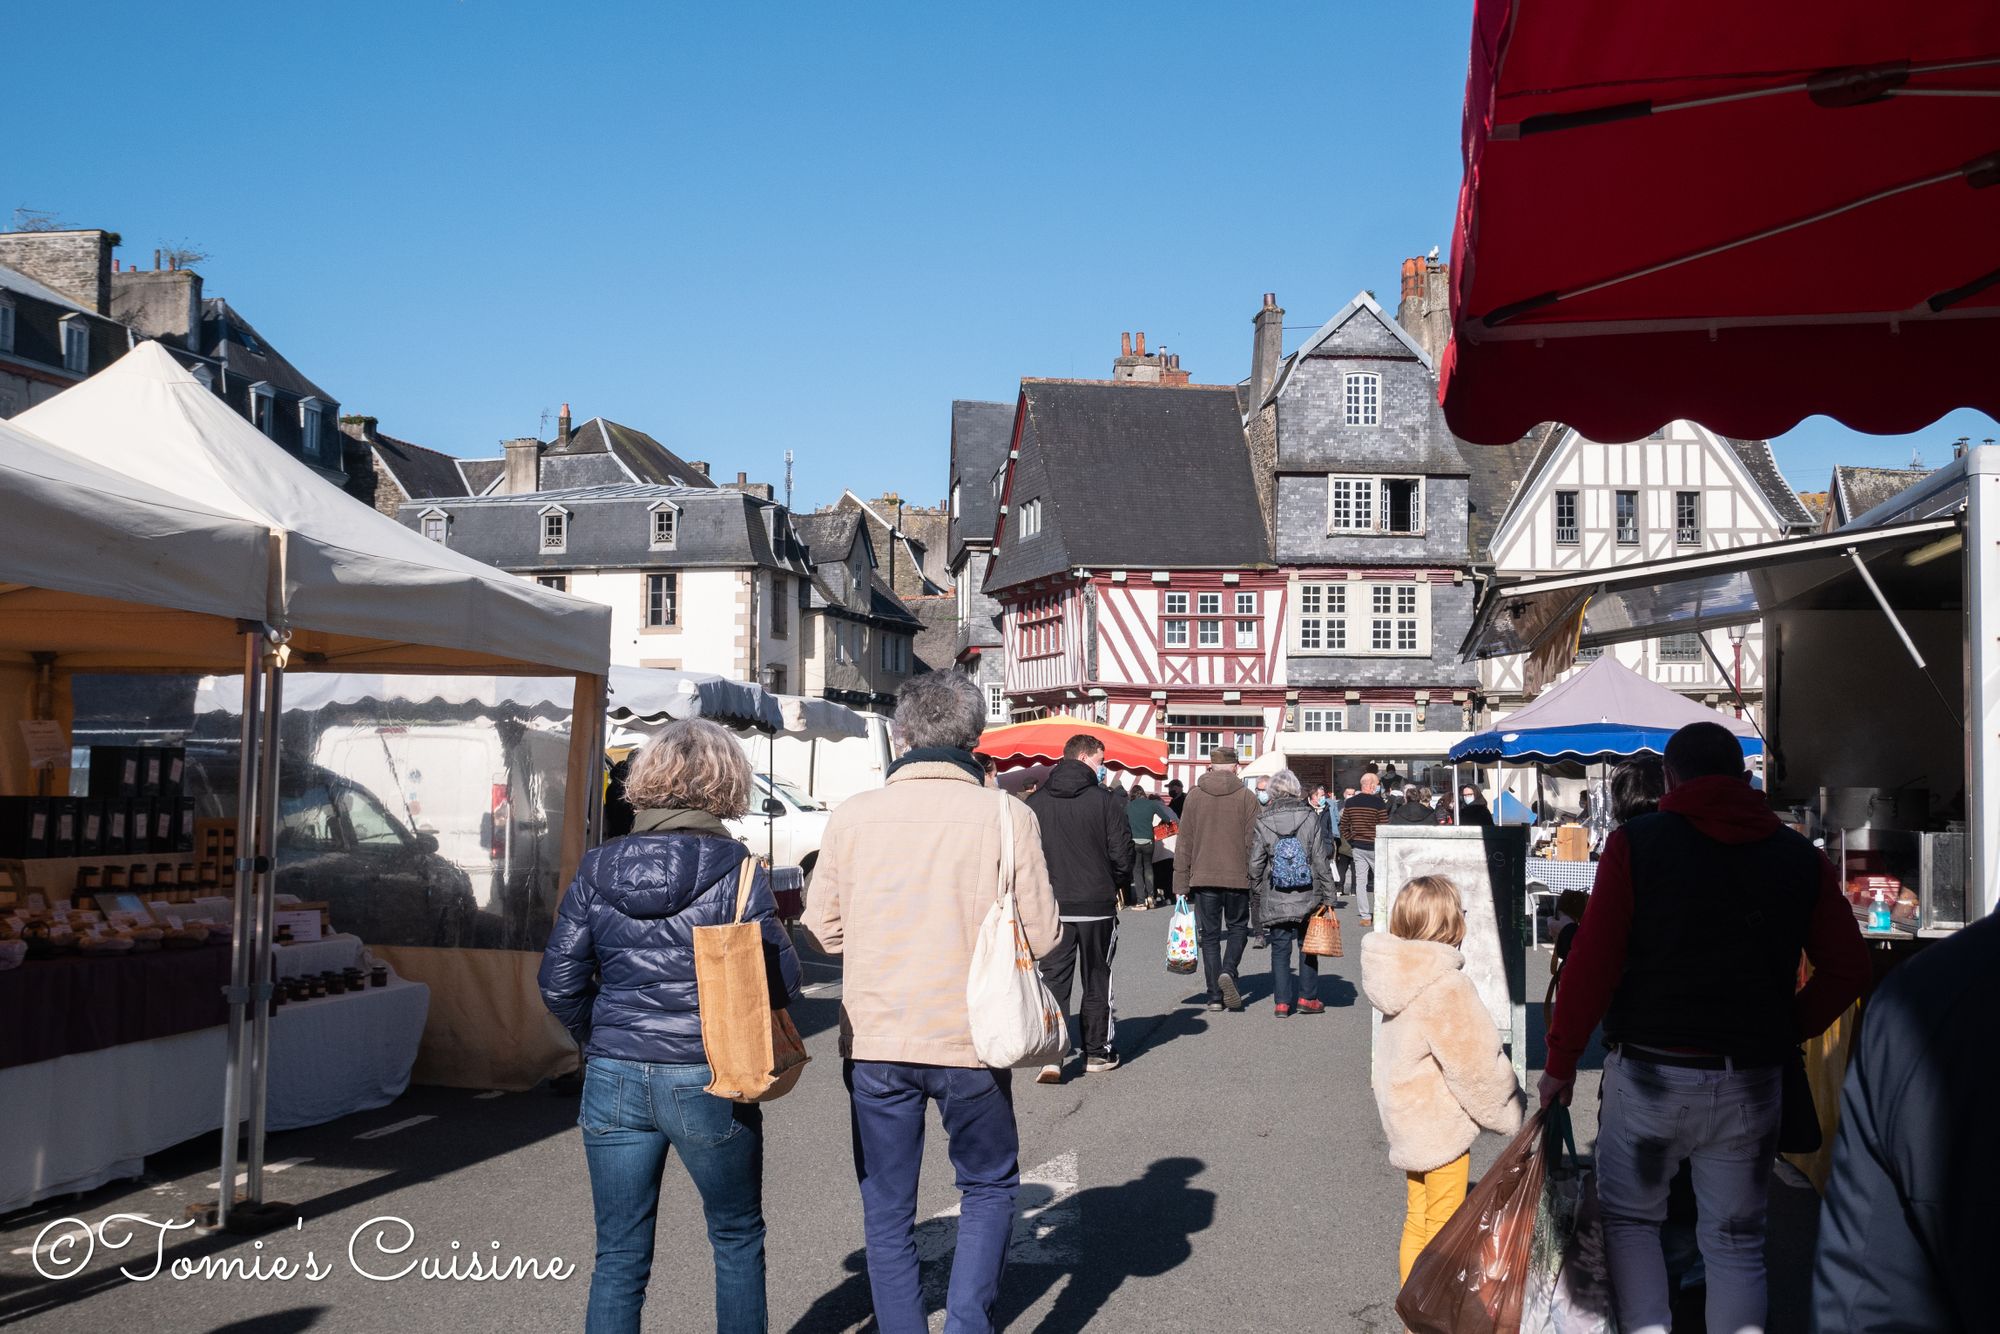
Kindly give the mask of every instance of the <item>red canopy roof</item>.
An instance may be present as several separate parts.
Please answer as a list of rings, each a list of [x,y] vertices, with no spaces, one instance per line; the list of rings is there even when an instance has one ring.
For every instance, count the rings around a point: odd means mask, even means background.
[[[974,752],[994,758],[1002,770],[1060,761],[1067,740],[1081,732],[1097,736],[1105,745],[1107,766],[1161,778],[1166,777],[1166,748],[1164,742],[1144,735],[1068,717],[1055,717],[987,729]]]
[[[2000,416],[2000,5],[1991,0],[1800,0],[1607,4],[1600,0],[1477,0],[1463,128],[1465,171],[1453,244],[1453,340],[1441,367],[1441,399],[1452,430],[1472,442],[1506,443],[1543,421],[1562,421],[1604,442],[1640,438],[1669,419],[1690,418],[1735,437],[1769,437],[1818,412],[1878,434],[1917,430],[1953,407],[1972,406]]]

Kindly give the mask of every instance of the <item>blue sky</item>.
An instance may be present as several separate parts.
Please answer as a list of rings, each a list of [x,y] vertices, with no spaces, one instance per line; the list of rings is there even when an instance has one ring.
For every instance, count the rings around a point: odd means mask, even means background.
[[[1232,382],[1248,370],[1251,318],[1266,290],[1287,306],[1288,346],[1366,287],[1393,309],[1400,259],[1447,243],[1455,197],[1469,2],[1255,6],[715,6],[306,0],[280,5],[27,7],[7,21],[15,68],[89,72],[71,96],[14,99],[0,210],[26,206],[122,233],[127,262],[184,240],[210,253],[202,274],[311,378],[387,432],[454,453],[493,456],[502,437],[537,433],[561,402],[638,426],[719,473],[781,482],[783,450],[796,451],[799,506],[894,488],[916,502],[943,496],[951,399],[1010,399],[1021,375],[1105,376],[1124,329],[1178,352],[1197,381]],[[1863,437],[1816,418],[1776,445],[1793,484],[1819,490],[1833,463],[1943,463],[1954,436],[2000,436],[1990,418],[1962,411],[1910,439]]]

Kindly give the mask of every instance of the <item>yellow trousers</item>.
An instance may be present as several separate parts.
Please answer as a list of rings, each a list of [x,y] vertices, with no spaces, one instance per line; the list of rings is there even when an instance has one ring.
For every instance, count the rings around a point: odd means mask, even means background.
[[[1469,1158],[1468,1154],[1432,1171],[1407,1173],[1407,1212],[1400,1250],[1400,1279],[1406,1282],[1418,1256],[1464,1201],[1468,1190]]]

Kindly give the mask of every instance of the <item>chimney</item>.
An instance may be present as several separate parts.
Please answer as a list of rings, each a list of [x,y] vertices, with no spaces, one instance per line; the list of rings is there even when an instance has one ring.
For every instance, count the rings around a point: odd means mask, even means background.
[[[1250,403],[1252,413],[1260,409],[1274,382],[1282,357],[1283,308],[1277,305],[1275,294],[1267,292],[1263,297],[1263,304],[1253,319],[1253,352],[1250,375]]]
[[[1422,347],[1435,369],[1450,338],[1449,291],[1449,265],[1436,257],[1435,250],[1431,256],[1407,258],[1402,265],[1400,298],[1396,316],[1398,324]]]
[[[504,442],[504,473],[501,492],[505,494],[528,494],[539,490],[539,466],[541,442],[532,437],[510,439]]]
[[[739,471],[736,478],[736,485],[739,490],[747,484],[747,473],[743,471]]]
[[[0,233],[0,263],[42,283],[99,315],[110,315],[112,251],[118,240],[112,232],[88,230]]]
[[[706,461],[689,460],[689,465],[693,470],[701,475],[705,479],[709,477],[709,465]]]
[[[1168,386],[1182,386],[1190,383],[1190,374],[1180,367],[1178,354],[1163,354],[1166,365],[1161,372],[1160,384]]]
[[[569,403],[565,402],[561,405],[559,418],[558,445],[563,448],[568,448],[572,435],[572,417]]]
[[[111,316],[147,337],[174,342],[191,350],[199,350],[203,282],[199,273],[193,269],[150,272],[135,268],[113,271],[111,278]]]
[[[1132,354],[1132,343],[1130,331],[1121,333],[1121,357],[1130,357]]]
[[[1144,331],[1138,331],[1135,336],[1134,347],[1134,355],[1144,358],[1146,354]]]

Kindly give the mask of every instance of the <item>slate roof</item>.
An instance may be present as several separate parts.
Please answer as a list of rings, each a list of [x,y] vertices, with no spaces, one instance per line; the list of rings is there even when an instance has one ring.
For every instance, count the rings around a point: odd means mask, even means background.
[[[783,507],[733,490],[626,483],[605,486],[566,488],[531,493],[441,497],[426,504],[405,504],[397,519],[415,528],[426,510],[436,508],[452,516],[449,546],[496,567],[521,572],[599,568],[704,568],[758,566],[809,574],[803,551],[790,539]],[[646,544],[647,512],[660,501],[670,501],[679,509],[676,546],[655,552]],[[539,546],[538,511],[559,504],[573,513],[565,551],[545,553]]]
[[[1269,563],[1268,540],[1233,386],[1166,386],[1095,381],[1025,379],[1022,383],[1020,454],[1008,483],[1011,512],[986,584],[993,591],[1079,566],[1126,568],[1244,568]],[[1014,519],[1023,502],[1043,501],[1042,529],[1036,536],[1016,541]]]
[[[1723,437],[1753,479],[1771,502],[1781,521],[1789,527],[1808,528],[1814,526],[1814,519],[1780,471],[1768,441]]]
[[[855,532],[861,521],[860,512],[853,510],[830,510],[793,516],[793,524],[800,538],[811,551],[814,565],[844,562],[852,546]]]
[[[958,638],[957,599],[949,594],[909,599],[906,605],[924,627],[914,638],[913,651],[916,660],[932,671],[944,671],[954,666]]]
[[[956,399],[951,406],[950,482],[959,495],[959,512],[948,528],[948,562],[955,567],[961,558],[966,542],[990,544],[998,505],[990,485],[994,475],[1004,463],[1011,441],[1016,404]]]
[[[874,549],[858,510],[840,509],[793,516],[794,528],[811,553],[813,601],[815,608],[837,608],[913,630],[920,629],[922,624],[874,567]],[[867,543],[870,565],[865,607],[859,598],[836,591],[847,589],[846,581],[828,578],[828,570],[844,568],[857,534]]]
[[[599,417],[590,418],[574,427],[567,443],[544,442],[541,457],[544,484],[562,487],[607,485],[629,482],[718,490],[713,481],[645,432]]]
[[[91,315],[98,318],[109,318],[79,303],[19,271],[0,264],[0,289],[76,312]]]
[[[1559,438],[1566,429],[1558,424],[1546,423],[1533,429],[1519,441],[1499,446],[1482,446],[1460,441],[1457,449],[1469,468],[1469,501],[1468,534],[1472,560],[1480,565],[1492,562],[1491,542],[1514,499],[1526,487],[1531,469],[1538,466],[1545,450],[1552,450],[1551,437]]]
[[[1435,374],[1435,368],[1422,346],[1367,293],[1363,290],[1281,363],[1272,385],[1260,407],[1275,402],[1285,388],[1289,379],[1301,361],[1312,356],[1322,344],[1332,337],[1351,319],[1364,310],[1371,313],[1427,370]]]
[[[474,496],[484,494],[504,473],[506,462],[502,459],[457,459],[457,465],[465,485],[465,493]]]
[[[369,439],[381,461],[410,499],[441,497],[462,497],[469,494],[466,478],[461,472],[456,459],[432,449],[382,434],[378,431]]]
[[[331,403],[337,401],[290,364],[223,298],[207,298],[202,301],[201,353],[222,364],[230,377],[253,382],[264,382],[300,398],[317,397]]]
[[[1833,502],[1838,522],[1845,524],[1893,498],[1930,475],[1931,470],[1922,468],[1897,469],[1862,466],[1835,466],[1832,480]]]

